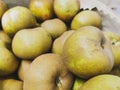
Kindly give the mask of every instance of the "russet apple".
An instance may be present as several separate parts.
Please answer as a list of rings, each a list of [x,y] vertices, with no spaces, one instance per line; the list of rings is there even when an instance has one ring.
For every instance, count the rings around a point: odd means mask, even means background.
[[[34,59],[29,68],[26,74],[25,73],[24,84],[23,89],[26,90],[71,90],[73,82],[73,76],[68,70],[64,64],[64,63],[61,56],[59,54],[47,53],[49,54],[45,54],[41,55]]]

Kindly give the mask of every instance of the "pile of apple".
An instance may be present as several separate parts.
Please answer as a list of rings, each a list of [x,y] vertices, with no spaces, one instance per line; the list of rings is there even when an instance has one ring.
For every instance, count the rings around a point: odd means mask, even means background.
[[[98,11],[92,10],[82,10],[80,7],[80,0],[30,0],[28,7],[22,6],[15,6],[9,8],[7,3],[2,0],[0,0],[0,18],[1,22],[0,41],[0,90],[120,90],[120,35],[112,32],[113,31],[103,31],[102,21],[102,17],[100,15]]]

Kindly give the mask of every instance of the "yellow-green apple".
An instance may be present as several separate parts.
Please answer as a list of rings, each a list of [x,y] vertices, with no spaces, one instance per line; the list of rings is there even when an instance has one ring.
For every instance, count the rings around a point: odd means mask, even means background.
[[[35,16],[39,19],[43,21],[49,19],[53,18],[54,14],[53,5],[53,1],[55,0],[30,0],[29,4],[29,8],[33,14]]]
[[[25,7],[21,6],[16,6],[12,8],[11,8],[4,13],[4,15],[3,15],[1,20],[2,24],[3,30],[12,37],[13,37],[16,32],[22,29],[27,28],[34,27],[38,24],[37,23],[35,18],[29,9]]]
[[[56,13],[57,17],[64,21],[68,22],[69,21],[77,14],[80,9],[80,4],[79,0],[69,0],[71,1],[67,0],[54,0],[54,6],[53,4],[55,15]]]
[[[52,46],[52,52],[55,53],[62,55],[63,51],[63,46],[68,37],[75,31],[73,30],[67,30],[69,31],[64,32],[61,36],[55,39]]]
[[[3,1],[5,0],[0,0],[0,21],[4,13],[8,10],[8,6],[7,6],[6,2]]]
[[[12,40],[8,34],[6,34],[2,29],[0,32],[0,39],[4,44],[6,48],[10,49],[11,48],[11,44]]]
[[[15,79],[11,79],[13,78],[9,79],[0,79],[0,90],[23,90],[23,82],[19,80]]]
[[[14,37],[12,43],[12,49],[15,55],[20,58],[23,59],[29,60],[29,59],[33,60],[33,59],[41,54],[48,52],[50,49],[52,44],[52,40],[51,36],[44,28],[38,27],[37,28],[29,29],[23,29],[17,32]]]
[[[120,77],[114,75],[106,74],[102,74],[104,75],[99,75],[91,78],[83,84],[80,88],[80,89],[77,90],[120,90]]]
[[[52,19],[46,20],[41,24],[41,27],[45,28],[51,35],[53,39],[55,39],[59,37],[61,35],[66,31],[67,31],[67,27],[65,23],[61,20],[57,18]]]
[[[104,31],[104,34],[106,37],[107,38],[110,40],[113,54],[114,58],[114,67],[119,66],[120,64],[120,35],[118,35],[118,34],[111,31]]]
[[[99,29],[93,26],[85,26],[74,32],[73,33],[73,34],[69,36],[65,43],[63,47],[63,55],[62,55],[64,59],[65,64],[70,71],[77,76],[81,78],[87,79],[96,75],[97,75],[110,72],[112,68],[114,63],[113,56],[111,48],[111,45],[108,39],[106,39],[102,31]]]
[[[13,73],[17,70],[19,63],[19,62],[12,52],[6,48],[4,47],[0,47],[0,76],[4,76],[9,75]]]
[[[71,22],[71,29],[77,30],[78,29],[83,26],[91,26],[89,25],[94,26],[101,28],[102,24],[102,18],[98,13],[98,12],[90,10],[86,10],[79,12],[73,19]]]
[[[75,77],[74,82],[72,89],[73,90],[79,90],[79,89],[85,82],[86,81],[78,77]]]

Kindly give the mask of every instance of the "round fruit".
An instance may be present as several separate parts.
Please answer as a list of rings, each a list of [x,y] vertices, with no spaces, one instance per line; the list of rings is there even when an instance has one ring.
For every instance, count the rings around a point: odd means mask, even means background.
[[[9,35],[4,32],[5,31],[0,31],[0,40],[3,41],[3,42],[5,46],[5,47],[10,49],[12,40],[9,36]]]
[[[23,89],[26,90],[42,90],[40,89],[45,90],[71,90],[73,82],[73,78],[72,75],[65,66],[62,60],[62,57],[58,54],[54,54],[50,53],[48,54],[44,54],[40,56],[39,56],[36,58],[34,60],[31,64],[29,68],[27,73],[25,74],[24,83]]]
[[[19,62],[16,58],[12,53],[13,52],[11,52],[7,49],[3,47],[0,47],[0,76],[3,76],[8,75],[15,72],[18,67]]]
[[[99,28],[101,28],[102,24],[102,20],[100,15],[95,11],[89,10],[84,10],[86,11],[82,11],[77,14],[73,19],[71,23],[71,28],[76,30],[83,26],[95,26]]]
[[[7,11],[8,7],[6,3],[2,0],[0,0],[0,21],[2,17],[5,12]]]
[[[53,18],[54,14],[53,5],[53,1],[55,0],[30,0],[29,4],[29,8],[33,14],[35,16],[39,19],[42,20],[46,20],[52,18]]]
[[[106,73],[110,72],[112,68],[114,63],[113,56],[110,43],[104,36],[103,32],[98,29],[98,28],[91,26],[85,26],[87,27],[83,27],[76,31],[71,35],[68,38],[65,43],[63,47],[63,54],[64,60],[63,60],[70,71],[74,74],[79,77],[84,78],[86,79],[91,77],[97,75],[104,73]]]
[[[76,14],[80,9],[80,4],[79,0],[54,0],[54,9],[55,13],[57,16],[59,18],[64,21],[70,21]]]
[[[30,60],[28,59],[33,59],[41,54],[48,52],[50,50],[52,43],[52,39],[49,33],[44,29],[40,27],[36,28],[30,29],[24,29],[17,32],[14,37],[12,43],[12,49],[15,55],[20,58],[23,59]]]
[[[80,78],[76,77],[75,78],[72,90],[78,90],[85,82],[86,81]]]
[[[110,40],[113,54],[114,58],[114,65],[115,67],[120,65],[120,36],[117,34],[110,31],[105,31],[104,34],[106,37],[107,38]]]
[[[74,32],[74,30],[70,30],[65,32],[61,35],[61,36],[54,40],[52,48],[52,52],[54,53],[61,54],[62,56],[63,51],[63,47],[65,42],[70,35]]]
[[[1,40],[0,41],[0,49],[2,47],[7,48],[5,43]]]
[[[113,75],[105,74],[103,75],[99,75],[92,78],[85,82],[80,89],[77,90],[120,90],[120,77]]]
[[[0,90],[23,90],[23,82],[15,79],[4,79],[0,80]]]
[[[25,74],[27,71],[32,61],[26,60],[22,60],[19,66],[18,72],[18,76],[20,80],[24,81],[24,78]]]
[[[46,20],[41,24],[41,28],[42,27],[50,33],[53,38],[54,39],[55,39],[61,35],[67,30],[67,26],[66,25],[62,20],[56,18],[54,19]]]
[[[2,18],[2,26],[4,31],[11,36],[12,36],[18,31],[25,28],[35,27],[37,24],[35,17],[34,17],[30,11],[30,10],[25,7],[21,6],[16,6],[10,9],[5,12]]]

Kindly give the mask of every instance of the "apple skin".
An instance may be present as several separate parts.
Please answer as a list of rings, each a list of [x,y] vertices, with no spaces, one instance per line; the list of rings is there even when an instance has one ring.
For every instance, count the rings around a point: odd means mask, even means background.
[[[80,89],[77,90],[120,90],[120,77],[113,75],[107,74],[103,74],[101,75],[100,75],[93,77],[88,80],[82,85]]]
[[[61,36],[54,40],[52,47],[52,52],[55,53],[62,55],[63,51],[63,47],[65,42],[70,35],[75,31],[73,30],[69,30],[65,32],[61,35]]]
[[[0,76],[4,76],[9,75],[15,72],[17,69],[19,65],[19,62],[12,52],[8,50],[8,49],[4,47],[0,47]]]
[[[113,54],[114,58],[114,67],[119,66],[120,64],[120,35],[119,35],[116,33],[109,31],[104,31],[104,34],[106,37],[107,38],[110,40]]]
[[[11,49],[11,45],[12,39],[8,36],[10,35],[6,34],[2,29],[0,32],[0,44],[2,40],[2,42],[3,42],[5,47],[9,49]]]
[[[29,8],[33,14],[33,15],[37,17],[37,19],[39,19],[43,21],[46,20],[53,18],[54,14],[53,5],[53,1],[55,0],[30,0],[29,4]]]
[[[0,49],[2,47],[7,48],[5,43],[1,40],[0,41]]]
[[[54,0],[54,6],[53,4],[54,10],[54,11],[57,17],[64,21],[68,22],[69,21],[75,16],[80,9],[80,4],[79,0],[70,0],[72,1],[66,0]]]
[[[24,84],[23,89],[26,90],[71,90],[73,82],[73,76],[68,70],[64,64],[62,60],[62,58],[59,54],[47,53],[49,54],[45,54],[41,55],[34,59],[29,68],[26,74],[25,73]]]
[[[26,60],[21,60],[21,62],[18,69],[18,76],[20,80],[24,81],[24,78],[26,72],[27,74],[27,70],[28,70],[30,65],[32,61]]]
[[[0,90],[23,90],[23,82],[19,80],[10,78],[6,79],[0,79]],[[4,87],[4,88],[3,89],[3,87]]]
[[[75,76],[74,82],[72,90],[78,90],[85,82],[86,81],[80,78]]]
[[[7,5],[3,0],[0,0],[0,21],[4,13],[8,10],[8,6]]]
[[[21,6],[16,6],[12,8],[11,8],[4,13],[4,15],[3,15],[1,20],[3,29],[5,33],[6,33],[12,37],[13,37],[16,32],[22,29],[27,28],[36,27],[38,25],[35,18],[32,14],[30,10],[28,8]]]
[[[110,43],[109,40],[106,39],[102,31],[95,27],[91,26],[85,26],[76,31],[70,36],[69,37],[66,41],[63,47],[63,55],[62,55],[64,59],[65,64],[70,71],[77,76],[84,79],[87,79],[96,75],[97,75],[110,72],[112,68],[114,63],[113,56]]]
[[[50,50],[52,43],[52,38],[50,34],[44,29],[40,27],[36,27],[38,28],[28,29],[23,29],[17,32],[14,37],[12,41],[12,50],[15,55],[21,59],[32,60],[41,54],[48,52]]]
[[[94,26],[100,28],[102,27],[102,17],[95,11],[89,10],[85,10],[80,12],[73,18],[73,20],[71,22],[71,29],[77,30],[78,29],[81,27],[86,26]]]
[[[52,37],[54,39],[58,38],[60,36],[66,31],[67,31],[67,26],[63,21],[58,18],[54,18],[54,19],[45,20],[42,24],[41,22],[41,27],[42,27],[48,31]]]

